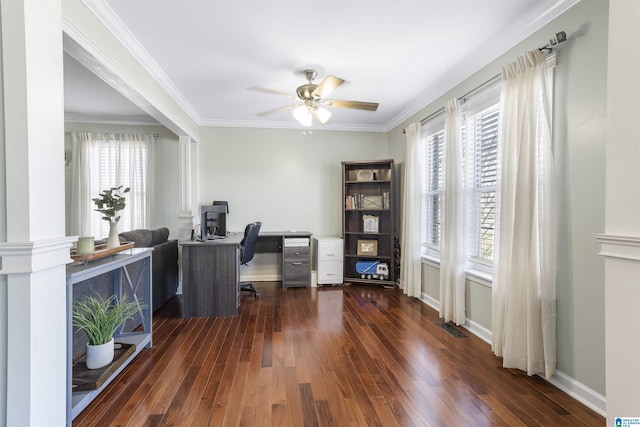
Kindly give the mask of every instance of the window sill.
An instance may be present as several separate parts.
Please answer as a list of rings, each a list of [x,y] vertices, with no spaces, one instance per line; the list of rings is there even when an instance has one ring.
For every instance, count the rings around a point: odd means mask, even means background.
[[[466,279],[487,287],[492,288],[492,274],[487,272],[475,269],[465,270],[465,277]],[[440,260],[437,258],[431,256],[423,255],[421,259],[422,264],[430,266],[436,268],[440,268]]]
[[[465,275],[467,279],[484,286],[491,288],[492,286],[492,275],[493,274],[478,270],[473,269],[465,271]]]
[[[426,255],[422,255],[421,259],[422,264],[428,265],[432,267],[439,268],[440,266],[440,262],[439,258],[434,258],[436,257]]]

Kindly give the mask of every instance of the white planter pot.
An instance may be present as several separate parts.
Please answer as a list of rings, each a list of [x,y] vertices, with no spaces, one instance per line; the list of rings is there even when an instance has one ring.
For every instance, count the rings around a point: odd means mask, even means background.
[[[117,229],[117,222],[110,222],[110,229],[107,242],[107,247],[108,249],[115,248],[120,246],[120,242]]]
[[[88,369],[99,369],[111,363],[114,358],[114,340],[113,338],[108,342],[101,345],[94,345],[86,344],[86,365]]]

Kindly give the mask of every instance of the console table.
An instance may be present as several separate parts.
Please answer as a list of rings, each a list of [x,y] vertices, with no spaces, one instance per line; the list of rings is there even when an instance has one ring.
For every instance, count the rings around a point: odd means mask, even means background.
[[[183,241],[179,243],[182,249],[182,317],[236,316],[239,303],[240,289],[240,244],[243,238],[243,233],[233,233],[223,239],[205,241]],[[311,233],[304,231],[287,231],[281,232],[261,231],[256,244],[256,253],[273,252],[281,254],[282,287],[309,287],[311,279],[310,239]]]
[[[98,260],[85,263],[75,263],[67,266],[67,401],[67,425],[71,426],[73,420],[138,354],[145,347],[150,348],[152,344],[152,328],[151,291],[152,287],[151,266],[152,248],[133,248],[120,253]],[[139,308],[139,314],[135,320],[141,320],[143,330],[139,332],[121,332],[115,335],[117,342],[136,345],[135,351],[129,355],[115,371],[96,390],[77,392],[72,391],[73,341],[72,308],[74,299],[74,285],[109,272],[113,272],[113,293],[118,296],[123,295],[123,283],[127,288],[127,292],[131,295],[135,295],[140,286],[144,286],[144,308],[137,300]],[[132,278],[128,267],[132,264],[141,261],[141,267],[136,276]]]

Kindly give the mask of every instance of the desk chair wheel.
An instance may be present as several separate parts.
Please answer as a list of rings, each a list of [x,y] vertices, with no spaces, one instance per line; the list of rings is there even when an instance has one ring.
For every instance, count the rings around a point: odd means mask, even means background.
[[[253,284],[252,283],[248,283],[246,284],[241,284],[240,287],[240,291],[247,291],[253,293],[256,298],[258,298],[260,294],[259,293],[255,288]]]

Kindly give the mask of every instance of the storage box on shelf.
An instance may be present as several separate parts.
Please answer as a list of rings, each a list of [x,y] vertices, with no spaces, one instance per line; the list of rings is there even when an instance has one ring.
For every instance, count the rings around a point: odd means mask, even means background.
[[[394,173],[394,160],[381,160],[377,161],[342,161],[343,198],[344,202],[342,213],[344,254],[344,283],[351,283],[394,285],[396,280],[395,273],[394,239],[395,235],[395,222],[393,206],[395,194]]]

